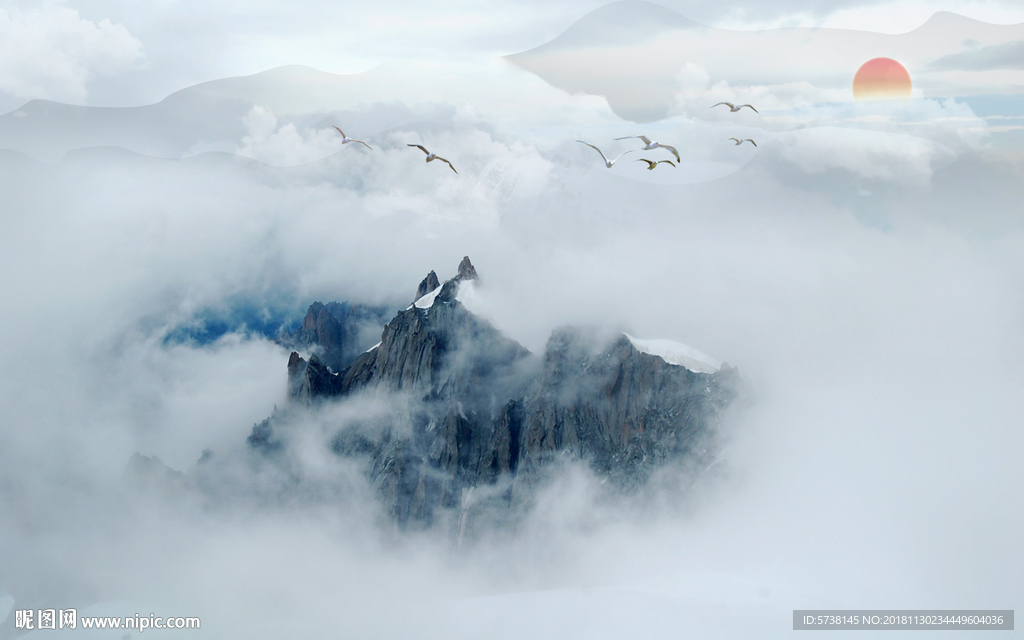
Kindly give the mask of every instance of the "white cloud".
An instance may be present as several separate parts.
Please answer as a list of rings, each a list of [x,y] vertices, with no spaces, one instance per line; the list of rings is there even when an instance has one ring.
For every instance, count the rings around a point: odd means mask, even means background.
[[[919,185],[927,184],[936,166],[950,163],[957,156],[951,149],[923,138],[884,132],[833,127],[816,127],[784,133],[776,137],[775,141],[781,144],[781,156],[809,173],[820,173],[833,168],[843,169],[865,178]]]
[[[413,212],[419,216],[493,227],[498,223],[502,210],[506,210],[515,199],[534,197],[547,183],[552,166],[532,144],[518,140],[501,141],[486,129],[492,125],[479,116],[471,106],[461,107],[455,120],[465,126],[420,132],[405,127],[372,136],[363,136],[372,150],[356,143],[341,144],[341,135],[332,127],[300,131],[293,123],[281,124],[278,118],[266,108],[256,105],[244,119],[248,133],[238,148],[237,153],[277,166],[286,166],[309,162],[344,150],[337,158],[337,179],[347,187],[358,184],[359,193],[350,194],[373,204],[366,209],[378,216]],[[440,161],[425,163],[424,153],[408,144],[420,144],[450,161],[458,174]]]
[[[66,7],[40,10],[0,10],[0,90],[21,99],[45,99],[81,103],[87,101],[89,81],[97,76],[112,75],[135,66],[142,56],[142,45],[121,24],[113,24],[107,19],[96,22],[81,18],[77,11]]]
[[[687,115],[722,122],[731,117],[727,108],[719,106],[712,110],[710,106],[723,101],[742,104],[751,104],[760,111],[776,111],[803,108],[824,103],[838,103],[852,101],[852,95],[848,89],[824,89],[806,81],[792,82],[770,85],[732,85],[725,79],[712,83],[710,73],[698,63],[687,62],[675,77],[680,87],[673,100],[669,113],[673,115]]]
[[[968,104],[952,99],[912,98],[908,101],[851,102],[843,104],[827,104],[807,106],[764,116],[762,121],[771,129],[802,127],[848,127],[924,138],[959,152],[969,149],[979,150],[988,143],[988,134],[983,130],[986,124],[984,119],[976,115]]]
[[[285,166],[306,163],[343,149],[342,138],[334,128],[329,127],[300,131],[294,123],[279,124],[278,118],[268,109],[257,105],[242,119],[249,133],[241,141],[236,153],[278,166]]]

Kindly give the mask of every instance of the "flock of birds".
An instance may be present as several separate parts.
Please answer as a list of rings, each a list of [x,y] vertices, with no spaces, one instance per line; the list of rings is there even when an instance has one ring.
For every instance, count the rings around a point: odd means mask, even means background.
[[[639,139],[646,145],[639,150],[652,150],[660,148],[670,151],[675,157],[677,162],[681,161],[680,156],[675,147],[651,140],[642,134],[614,139],[623,140],[635,138]],[[609,160],[598,147],[582,140],[575,141],[587,145],[599,153],[606,167],[610,169],[623,156],[638,150],[628,150]],[[408,147],[415,147],[426,153],[426,163],[436,160],[446,163],[457,175],[458,173],[450,161],[437,155],[418,144],[407,144]],[[640,158],[635,162],[646,162],[649,170],[654,170],[660,163],[666,163],[674,167],[678,166],[670,160],[660,160],[656,161],[645,158]],[[728,106],[731,112],[737,112],[744,107],[748,107],[756,113],[760,113],[750,104],[737,105],[727,102],[720,102],[709,108],[713,108],[722,105]],[[363,141],[350,138],[338,126],[333,127],[342,135],[342,145],[354,142],[361,144],[372,150],[370,146]],[[735,141],[735,145],[740,145],[744,142],[749,142],[756,147],[756,142],[752,139],[741,139],[733,137],[727,139]]]
[[[415,144],[409,144],[406,146],[419,148],[421,150],[427,155],[426,160],[428,163],[434,160],[439,160],[448,164],[451,169],[457,174],[458,174],[451,162],[446,159],[442,158],[431,152],[421,145]],[[362,144],[367,147],[367,149],[372,150],[372,147],[363,141],[351,138],[344,133],[339,127],[332,125],[342,136],[342,144],[345,144],[355,142]]]

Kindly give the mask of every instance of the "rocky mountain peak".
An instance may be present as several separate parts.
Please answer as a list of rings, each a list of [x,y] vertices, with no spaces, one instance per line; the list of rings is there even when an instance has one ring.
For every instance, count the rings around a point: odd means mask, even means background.
[[[464,256],[459,265],[456,279],[460,280],[475,280],[479,278],[473,265],[468,256]]]
[[[345,302],[332,302],[325,304],[316,300],[310,305],[299,329],[294,334],[285,332],[279,337],[278,342],[289,349],[315,352],[323,363],[335,371],[340,371],[371,345],[379,339],[380,333],[393,311],[387,307]]]
[[[294,409],[365,393],[395,398],[396,411],[337,425],[331,448],[336,455],[366,460],[368,477],[391,515],[400,526],[457,525],[459,538],[477,522],[509,516],[530,499],[531,489],[554,466],[575,458],[618,487],[638,489],[659,465],[680,462],[697,469],[709,466],[714,456],[714,440],[720,414],[731,401],[739,379],[731,367],[715,372],[694,370],[652,352],[666,341],[635,341],[648,351],[637,348],[629,336],[567,326],[554,331],[543,354],[534,354],[467,309],[456,297],[461,281],[478,279],[475,269],[467,256],[455,276],[426,294],[431,300],[399,310],[378,335],[380,342],[361,353],[342,370],[334,370],[314,353],[306,360],[293,351],[288,362],[289,393]],[[288,442],[277,434],[273,416],[254,428],[249,445],[268,454],[285,450]],[[470,506],[462,498],[478,487],[480,497]],[[433,271],[420,285],[420,292],[438,281]]]
[[[336,339],[339,329],[339,324],[335,318],[331,315],[324,304],[319,301],[315,301],[309,307],[302,323],[302,330],[315,332],[326,340]]]
[[[287,366],[289,377],[294,377],[298,372],[299,368],[305,365],[305,360],[296,352],[292,350]]]
[[[418,300],[427,294],[433,291],[441,285],[435,271],[431,270],[423,280],[419,283],[414,300]]]

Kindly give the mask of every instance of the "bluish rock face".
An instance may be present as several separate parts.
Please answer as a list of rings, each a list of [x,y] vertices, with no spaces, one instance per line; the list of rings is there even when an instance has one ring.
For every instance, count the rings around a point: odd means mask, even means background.
[[[393,311],[387,307],[343,302],[332,302],[325,304],[318,301],[310,305],[299,329],[293,333],[284,333],[279,340],[282,344],[293,349],[312,349],[323,364],[335,372],[341,371],[360,354],[376,342],[382,328]]]
[[[397,313],[384,328],[378,346],[359,355],[337,374],[315,355],[307,361],[293,352],[287,365],[292,406],[314,405],[370,394],[383,398],[403,398],[401,409],[381,418],[339,425],[331,447],[336,455],[364,459],[369,478],[390,516],[402,527],[446,526],[462,536],[480,523],[511,518],[528,504],[537,484],[562,462],[572,460],[587,464],[596,475],[627,491],[641,490],[653,470],[672,462],[706,467],[715,454],[714,441],[720,415],[734,397],[739,377],[727,367],[714,374],[697,373],[637,350],[625,336],[602,340],[592,331],[566,326],[553,332],[542,355],[535,355],[466,309],[456,298],[460,280],[477,278],[467,257],[456,276],[445,283],[429,308],[410,307]],[[249,445],[272,456],[283,445],[273,436],[274,418],[255,427]]]

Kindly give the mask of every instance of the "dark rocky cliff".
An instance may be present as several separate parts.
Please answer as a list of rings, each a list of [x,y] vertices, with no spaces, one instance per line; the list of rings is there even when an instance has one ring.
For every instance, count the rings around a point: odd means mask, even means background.
[[[414,399],[414,408],[366,423],[339,425],[331,447],[337,455],[364,458],[375,490],[393,518],[402,526],[427,526],[440,522],[463,533],[467,526],[497,512],[511,513],[529,500],[533,488],[558,461],[584,461],[598,475],[629,491],[641,487],[653,469],[673,461],[701,462],[707,456],[720,414],[732,398],[738,376],[726,365],[716,373],[698,373],[637,350],[626,336],[602,341],[589,331],[568,327],[554,331],[541,357],[533,354],[466,309],[457,298],[461,283],[478,277],[467,257],[456,276],[442,285],[428,306],[414,304],[396,314],[383,330],[379,344],[356,357],[344,370],[334,374],[317,355],[307,360],[292,352],[287,368],[292,405],[316,404],[366,393]],[[281,446],[271,419],[255,427],[248,441],[253,448],[274,456]],[[431,293],[431,272],[417,290],[417,300]]]
[[[331,302],[326,304],[316,301],[310,305],[299,329],[293,333],[283,333],[278,341],[287,347],[295,349],[313,350],[324,365],[335,371],[340,371],[374,342],[394,310],[386,307],[344,302]]]

